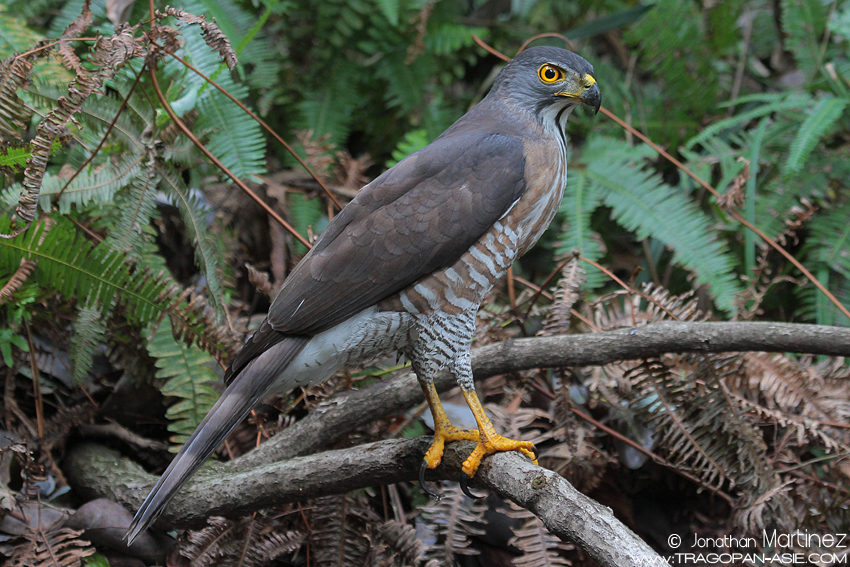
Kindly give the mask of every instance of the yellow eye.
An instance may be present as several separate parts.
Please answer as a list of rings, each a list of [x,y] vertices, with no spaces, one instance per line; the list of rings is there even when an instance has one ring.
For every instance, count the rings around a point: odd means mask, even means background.
[[[551,84],[563,80],[565,75],[563,70],[553,65],[545,64],[538,69],[538,75],[541,81],[546,84]]]

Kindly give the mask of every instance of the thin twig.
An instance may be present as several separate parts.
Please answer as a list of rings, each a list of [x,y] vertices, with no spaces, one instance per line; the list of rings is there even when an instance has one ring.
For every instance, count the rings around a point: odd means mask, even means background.
[[[493,55],[505,61],[510,61],[511,58],[494,49],[483,41],[477,35],[473,34],[472,36],[474,41],[481,47]]]
[[[590,424],[631,447],[650,458],[655,462],[660,465],[670,469],[676,473],[708,490],[726,500],[732,507],[736,507],[736,500],[730,495],[705,483],[700,479],[681,469],[668,462],[660,456],[648,450],[638,443],[626,437],[617,431],[606,426],[578,409],[573,407],[571,409],[574,414]]]
[[[523,318],[523,322],[528,318],[536,301],[543,292],[545,288],[552,280],[569,262],[578,257],[578,253],[573,253],[560,263],[547,277],[541,285],[539,289],[532,297],[529,303],[529,306]]]
[[[210,84],[216,88],[256,121],[280,143],[306,170],[338,208],[340,211],[343,207],[333,194],[317,175],[310,167],[294,150],[283,138],[258,116],[214,81],[199,70],[177,55],[169,51],[163,50],[169,55],[197,74]]]
[[[172,109],[160,88],[153,67],[149,67],[149,72],[154,90],[162,105],[171,118],[178,127],[201,151],[208,158],[238,186],[282,226],[292,234],[295,238],[309,249],[311,244],[243,182],[228,168],[210,152],[180,119]]]
[[[34,397],[37,421],[38,436],[42,440],[44,436],[44,421],[43,400],[40,385],[40,374],[35,355],[35,346],[31,334],[28,322],[24,319],[23,321],[26,332],[29,349],[31,368],[33,383]]]
[[[529,44],[538,39],[546,37],[553,37],[558,38],[563,40],[570,50],[575,51],[575,47],[571,40],[564,35],[559,33],[550,32],[548,33],[543,33],[533,36],[525,41],[521,46],[517,52],[517,55],[525,50]]]

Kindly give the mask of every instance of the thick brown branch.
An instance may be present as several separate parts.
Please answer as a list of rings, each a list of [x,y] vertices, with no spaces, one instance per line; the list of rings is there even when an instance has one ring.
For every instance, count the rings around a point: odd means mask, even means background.
[[[182,489],[164,514],[170,523],[181,526],[201,526],[209,515],[237,517],[258,509],[330,494],[344,493],[358,488],[415,480],[419,463],[430,441],[425,438],[390,440],[271,463],[243,473],[201,472]],[[483,484],[537,514],[552,533],[565,540],[578,543],[603,566],[619,567],[650,564],[657,556],[650,548],[614,517],[611,511],[581,494],[555,473],[537,466],[515,453],[497,455],[483,464],[476,478]],[[65,463],[69,481],[84,496],[109,498],[136,508],[141,502],[152,484],[153,477],[144,472],[138,465],[99,445],[83,444],[70,451]],[[431,479],[456,480],[462,459],[474,448],[470,443],[455,443],[448,446],[442,465],[428,474]]]

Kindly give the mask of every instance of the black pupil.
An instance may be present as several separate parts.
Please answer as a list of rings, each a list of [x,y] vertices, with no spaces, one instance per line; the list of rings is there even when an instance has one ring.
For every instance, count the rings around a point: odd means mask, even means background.
[[[548,80],[554,80],[557,74],[555,70],[551,68],[547,68],[544,72],[545,78]]]

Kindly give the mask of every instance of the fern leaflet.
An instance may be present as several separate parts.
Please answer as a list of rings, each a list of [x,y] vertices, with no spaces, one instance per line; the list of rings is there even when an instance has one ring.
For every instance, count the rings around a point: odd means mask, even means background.
[[[609,207],[615,219],[626,228],[637,233],[638,240],[653,236],[671,248],[677,261],[696,274],[698,280],[709,285],[719,307],[728,311],[735,310],[735,296],[740,288],[733,269],[734,264],[723,243],[712,233],[710,220],[693,203],[663,181],[660,176],[644,170],[625,159],[634,150],[615,140],[596,137],[589,142],[584,157],[588,164],[586,174]]]
[[[195,347],[189,347],[176,341],[173,336],[169,319],[165,318],[152,333],[152,337],[147,344],[148,353],[156,360],[156,378],[168,379],[161,389],[163,395],[183,398],[167,409],[166,416],[170,421],[168,428],[173,434],[170,440],[174,445],[169,449],[175,452],[184,443],[218,399],[218,394],[209,384],[218,380],[210,368],[215,361],[209,354]]]
[[[784,169],[785,177],[799,173],[815,146],[826,133],[838,120],[842,115],[850,99],[829,97],[819,101],[804,121],[791,144],[788,157]]]

